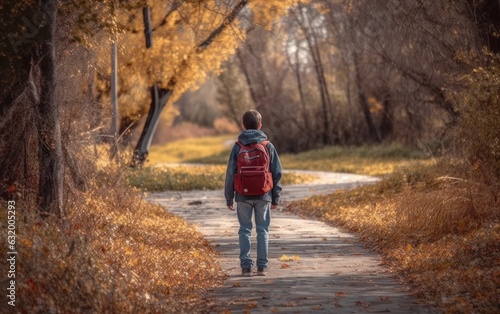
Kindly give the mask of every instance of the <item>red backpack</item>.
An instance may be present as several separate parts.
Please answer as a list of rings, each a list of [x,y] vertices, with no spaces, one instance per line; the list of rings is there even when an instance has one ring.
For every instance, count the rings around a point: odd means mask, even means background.
[[[253,143],[245,145],[239,141],[235,143],[240,146],[240,150],[237,156],[237,172],[234,176],[234,187],[237,192],[242,195],[263,195],[268,193],[273,187],[272,174],[270,170],[270,156],[267,147],[268,142],[267,140],[260,143]]]

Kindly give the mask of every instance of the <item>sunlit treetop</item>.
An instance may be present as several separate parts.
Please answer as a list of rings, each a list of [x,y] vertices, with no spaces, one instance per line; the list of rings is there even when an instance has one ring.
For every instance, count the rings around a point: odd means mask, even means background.
[[[173,94],[169,101],[168,106],[176,101],[186,90],[195,88],[206,79],[209,73],[220,73],[222,63],[234,53],[239,44],[245,40],[247,30],[254,25],[270,29],[297,1],[268,1],[264,0],[216,1],[171,1],[151,0],[146,2],[151,11],[151,22],[153,33],[152,47],[146,50],[142,6],[130,5],[114,12],[118,31],[111,39],[117,41],[119,48],[120,108],[122,115],[137,116],[144,114],[149,103],[149,87],[156,83],[160,88],[173,90]],[[101,64],[105,65],[109,64],[109,43],[100,47]]]

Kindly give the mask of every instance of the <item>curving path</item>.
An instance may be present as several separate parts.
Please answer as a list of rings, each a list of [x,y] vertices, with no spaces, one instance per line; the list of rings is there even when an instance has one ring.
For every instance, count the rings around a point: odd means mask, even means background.
[[[272,212],[269,249],[269,267],[267,276],[242,277],[239,265],[238,224],[236,213],[226,209],[223,191],[215,191],[163,192],[150,195],[150,200],[159,203],[175,214],[198,226],[198,228],[220,253],[219,261],[228,278],[224,286],[211,292],[206,298],[215,301],[215,308],[210,307],[210,313],[369,313],[389,312],[396,313],[433,313],[418,300],[409,295],[408,289],[396,280],[388,269],[381,265],[381,260],[377,254],[365,248],[355,235],[347,233],[321,222],[305,219],[279,209]],[[347,188],[376,181],[374,177],[336,173],[305,171],[295,171],[314,174],[319,178],[307,184],[285,186],[281,197],[284,203],[313,195],[329,193],[337,189]],[[256,251],[253,247],[253,259]]]

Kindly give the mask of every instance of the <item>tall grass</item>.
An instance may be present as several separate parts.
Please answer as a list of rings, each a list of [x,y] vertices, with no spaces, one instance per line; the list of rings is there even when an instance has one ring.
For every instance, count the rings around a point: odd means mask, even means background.
[[[299,214],[309,216],[342,226],[361,235],[362,239],[369,243],[385,257],[384,261],[399,271],[409,284],[413,285],[418,294],[447,312],[469,312],[494,313],[497,309],[500,266],[500,215],[496,193],[491,191],[489,187],[471,179],[467,166],[463,163],[441,161],[434,165],[421,164],[400,169],[376,184],[347,191],[339,191],[331,195],[319,196],[292,203],[288,209]]]
[[[104,166],[96,168],[86,193],[75,193],[68,197],[67,206],[68,215],[61,221],[53,216],[41,221],[36,214],[36,204],[18,199],[16,221],[17,231],[16,246],[19,260],[16,271],[16,310],[21,313],[184,313],[202,312],[211,306],[204,299],[206,291],[219,285],[224,277],[216,258],[216,253],[197,230],[182,219],[168,213],[163,207],[145,202],[138,191],[120,183],[121,170],[114,166]],[[0,211],[0,221],[7,221],[7,211]],[[1,239],[6,239],[6,228],[0,228]],[[8,268],[6,259],[1,259],[0,266],[4,269]]]

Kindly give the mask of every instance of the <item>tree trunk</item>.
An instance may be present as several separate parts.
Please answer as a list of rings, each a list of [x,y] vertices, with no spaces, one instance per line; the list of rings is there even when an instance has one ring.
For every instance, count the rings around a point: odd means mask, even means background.
[[[390,95],[388,91],[385,96],[383,102],[383,106],[382,119],[380,125],[380,129],[381,139],[383,139],[384,140],[392,135],[394,127],[393,125],[394,117],[393,108],[392,104],[390,100]]]
[[[152,101],[148,115],[142,132],[139,140],[134,151],[134,154],[132,162],[132,166],[136,166],[141,165],[146,161],[149,154],[149,148],[151,144],[152,139],[160,118],[162,111],[171,95],[172,95],[173,89],[159,89],[156,83],[151,89],[151,95]]]
[[[478,1],[468,0],[469,4],[472,8],[471,13],[471,19],[477,23],[477,27],[479,31],[479,34],[483,42],[493,53],[500,53],[500,37],[497,35],[500,30],[500,1],[496,0],[490,0]]]
[[[323,145],[329,144],[331,140],[330,132],[331,130],[329,112],[332,107],[331,104],[331,97],[330,97],[323,68],[323,63],[321,59],[321,55],[319,50],[317,38],[314,29],[310,29],[305,23],[308,19],[305,15],[303,8],[299,5],[300,17],[295,17],[298,23],[304,33],[306,41],[314,66],[316,77],[321,98],[321,112],[323,125],[322,140]]]
[[[40,69],[40,101],[38,105],[39,165],[39,188],[38,192],[39,208],[45,214],[50,213],[59,216],[63,216],[63,157],[61,141],[61,134],[58,107],[55,97],[56,79],[56,64],[54,36],[56,24],[57,12],[57,0],[40,0],[41,11],[45,13],[45,22],[39,33],[38,42],[38,62]]]
[[[237,49],[236,54],[239,60],[240,67],[244,76],[249,89],[250,95],[251,98],[255,105],[256,110],[259,111],[261,110],[262,104],[253,85],[247,66],[244,59],[241,54],[241,50]]]
[[[360,72],[359,69],[359,62],[358,57],[356,51],[353,54],[353,61],[355,75],[355,79],[359,101],[360,105],[366,121],[369,131],[369,135],[371,139],[377,142],[381,142],[381,137],[379,132],[374,123],[369,107],[366,95],[362,85]]]
[[[135,148],[131,166],[135,166],[142,165],[147,159],[149,152],[150,143],[162,111],[169,98],[172,94],[177,83],[177,76],[174,74],[169,80],[166,88],[159,88],[155,85],[151,87],[152,103],[147,119],[139,140]],[[248,4],[248,0],[240,0],[218,28],[211,32],[209,36],[201,43],[197,47],[196,51],[194,55],[203,53],[226,28],[229,27],[239,14],[244,7]],[[187,59],[182,62],[180,68],[179,73],[181,73],[188,65],[193,55],[189,55]]]
[[[302,118],[304,123],[305,128],[307,131],[306,135],[307,134],[311,134],[310,130],[309,121],[307,113],[308,109],[307,106],[303,89],[303,85],[301,75],[301,66],[300,68],[301,63],[297,60],[299,60],[299,46],[297,43],[297,48],[295,52],[295,67],[294,69],[298,92],[299,92],[301,107]],[[288,59],[288,60],[291,66],[292,64],[289,58]]]

